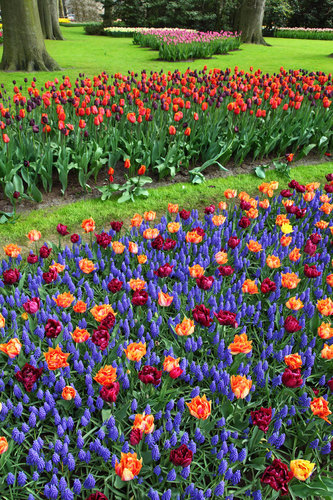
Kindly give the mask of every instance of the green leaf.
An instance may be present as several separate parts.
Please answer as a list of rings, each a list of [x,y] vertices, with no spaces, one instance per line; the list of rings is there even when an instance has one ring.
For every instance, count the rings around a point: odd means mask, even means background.
[[[129,192],[127,191],[126,190],[118,200],[118,203],[123,203],[127,201],[131,200],[131,196]]]
[[[310,151],[316,147],[316,144],[309,144],[309,145],[303,148],[302,152],[304,155],[308,155]]]
[[[40,191],[35,184],[32,184],[30,188],[32,198],[37,202],[41,202],[42,200],[42,195]]]
[[[265,172],[262,167],[263,166],[259,166],[255,168],[255,173],[257,176],[258,177],[264,179],[266,177]]]

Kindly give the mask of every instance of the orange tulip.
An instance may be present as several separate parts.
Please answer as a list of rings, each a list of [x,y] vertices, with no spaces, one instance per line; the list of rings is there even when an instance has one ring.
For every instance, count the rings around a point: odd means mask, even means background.
[[[16,338],[12,338],[14,339],[10,339],[7,343],[1,344],[0,345],[0,351],[3,352],[8,355],[9,358],[12,359],[19,355],[21,350],[22,346],[21,342]]]
[[[331,323],[326,323],[322,322],[317,331],[320,338],[325,339],[325,340],[333,337],[333,328],[331,328]]]
[[[291,297],[286,303],[286,307],[292,310],[296,310],[295,311],[302,309],[304,306],[304,305],[301,300],[296,298],[297,297]]]
[[[140,214],[135,213],[132,219],[131,220],[131,226],[134,227],[138,227],[142,224],[143,220],[143,219]]]
[[[245,211],[246,214],[248,218],[253,219],[254,219],[258,218],[259,214],[258,210],[254,208],[250,208],[249,210]]]
[[[144,219],[147,221],[151,221],[155,220],[156,216],[156,212],[152,211],[147,211],[145,212],[144,213]]]
[[[221,210],[227,210],[227,203],[223,201],[220,201],[218,205],[218,208]]]
[[[238,375],[236,376],[232,375],[230,379],[231,387],[232,390],[237,399],[244,399],[249,393],[252,386],[252,380],[248,379],[244,376]]]
[[[170,223],[168,223],[167,228],[169,232],[173,234],[178,232],[181,226],[180,223],[172,222]]]
[[[321,357],[324,359],[330,360],[333,359],[333,345],[329,345],[325,343],[323,348],[321,352]]]
[[[289,207],[293,206],[295,202],[292,200],[288,199],[284,199],[283,198],[282,203],[284,206],[285,207]]]
[[[81,301],[77,301],[73,308],[74,312],[78,313],[82,313],[86,312],[87,306],[87,304],[85,302]]]
[[[243,353],[245,354],[251,352],[252,348],[252,341],[249,341],[246,333],[243,333],[239,335],[235,335],[234,340],[233,342],[229,344],[228,348],[232,355],[235,355],[239,353]]]
[[[124,163],[124,167],[127,169],[129,169],[131,165],[130,163],[130,159],[125,159]]]
[[[281,281],[282,286],[289,289],[295,289],[300,281],[301,281],[295,273],[287,273],[283,274],[282,272],[281,276],[282,280]]]
[[[5,319],[1,313],[0,314],[0,329],[5,327]]]
[[[27,236],[30,241],[38,241],[41,237],[41,232],[36,230],[31,230],[28,234]]]
[[[290,463],[290,467],[291,471],[296,479],[303,481],[304,481],[309,478],[312,473],[315,466],[315,464],[307,460],[297,459],[299,460],[292,460]]]
[[[297,262],[301,257],[300,249],[296,248],[295,248],[289,253],[289,257],[290,261],[295,262]]]
[[[323,220],[319,220],[321,221],[318,221],[315,225],[317,228],[322,229],[326,229],[328,227],[329,223]]]
[[[177,204],[168,203],[168,209],[169,213],[178,213],[179,207],[179,205]]]
[[[280,268],[281,264],[279,257],[272,255],[268,255],[266,259],[266,264],[272,269]]]
[[[180,358],[178,358],[176,359],[171,356],[166,356],[163,363],[163,370],[169,373],[174,369],[179,367],[179,362]]]
[[[70,355],[70,353],[63,353],[59,345],[54,349],[50,347],[49,346],[48,352],[44,353],[43,354],[45,358],[47,363],[48,369],[52,371],[57,369],[62,368],[69,366],[68,362],[67,364],[67,359]]]
[[[290,221],[289,220],[286,216],[285,214],[280,214],[276,216],[275,224],[281,227],[284,224],[289,224]]]
[[[309,202],[313,200],[315,195],[313,192],[305,192],[307,193],[303,193],[303,198],[305,202]]]
[[[116,368],[115,368],[110,365],[105,365],[104,367],[99,370],[94,378],[95,381],[101,385],[110,385],[115,381],[117,377],[116,372],[117,372]]]
[[[242,201],[249,201],[250,197],[248,193],[243,191],[239,193],[238,198]]]
[[[120,477],[122,481],[127,481],[131,480],[138,475],[142,467],[142,458],[138,461],[136,453],[121,453],[121,459],[119,464],[116,459],[115,470],[116,474]]]
[[[128,283],[130,287],[133,291],[138,291],[142,290],[146,287],[146,283],[144,280],[138,279],[131,279]]]
[[[197,244],[203,241],[203,237],[200,235],[195,231],[188,231],[186,235],[186,241],[190,243],[194,243]]]
[[[317,308],[320,313],[325,316],[328,316],[333,315],[333,301],[329,298],[325,299],[323,299],[318,301],[317,304]]]
[[[158,304],[162,307],[168,307],[173,302],[173,298],[175,297],[168,295],[169,294],[163,292],[159,292],[158,295]]]
[[[52,297],[52,298],[58,307],[66,308],[70,306],[75,299],[75,298],[70,292],[67,292],[60,294],[55,298],[56,297]]]
[[[300,355],[297,353],[293,353],[295,354],[291,354],[284,357],[284,360],[287,366],[291,368],[292,370],[296,369],[301,368],[302,364],[302,360]]]
[[[328,215],[332,212],[333,208],[333,205],[330,205],[330,204],[326,202],[327,203],[324,203],[320,208],[319,206],[319,210],[323,212],[327,215]]]
[[[135,254],[139,253],[138,252],[138,245],[135,243],[131,241],[129,243],[129,252]]]
[[[315,398],[311,401],[310,405],[311,411],[312,409],[313,414],[324,420],[330,424],[331,422],[326,418],[332,413],[328,408],[328,402],[322,397],[318,397],[320,398]]]
[[[329,203],[331,200],[329,196],[324,194],[320,196],[320,200],[322,203],[329,204]]]
[[[140,264],[145,264],[147,261],[147,256],[144,254],[139,255],[137,257],[139,265]]]
[[[93,307],[90,311],[93,316],[97,322],[100,322],[110,314],[116,315],[111,305],[107,304],[102,304],[104,305],[97,305]]]
[[[201,266],[197,264],[196,264],[191,267],[187,268],[189,269],[190,276],[193,278],[198,278],[204,275],[205,269]]]
[[[84,274],[89,274],[95,270],[95,266],[93,262],[91,260],[84,258],[79,261],[79,266],[81,270]]]
[[[95,221],[91,218],[90,218],[82,221],[81,227],[83,228],[85,233],[93,232],[95,229]]]
[[[255,294],[259,293],[258,290],[258,288],[255,282],[255,281],[248,279],[246,280],[245,280],[242,286],[242,289],[243,293]]]
[[[193,334],[195,328],[194,321],[186,317],[184,317],[183,321],[179,324],[176,325],[175,330],[178,336],[188,336],[192,334]]]
[[[219,251],[221,252],[219,252],[215,254],[215,258],[216,262],[220,265],[226,264],[228,261],[228,256],[227,252]]]
[[[232,189],[228,189],[224,191],[224,195],[227,199],[231,199],[236,197],[237,195],[237,190]]]
[[[207,401],[206,395],[202,396],[204,397],[197,396],[190,401],[192,402],[186,404],[188,407],[191,415],[198,419],[205,420],[210,416],[211,412],[211,401]]]
[[[215,226],[220,226],[225,222],[226,218],[225,216],[221,215],[215,215],[212,217],[212,221]]]
[[[128,360],[139,362],[142,358],[142,357],[146,355],[146,343],[143,344],[142,342],[138,343],[133,343],[129,344],[127,348],[124,351]]]
[[[62,265],[58,263],[54,263],[49,266],[50,271],[51,270],[55,270],[59,273],[63,272],[64,271],[66,266],[64,265]]]
[[[90,335],[88,331],[84,329],[81,329],[77,327],[71,334],[72,338],[73,338],[74,342],[78,343],[82,343],[87,341],[90,337]]]
[[[256,253],[262,250],[262,245],[256,241],[252,240],[251,239],[247,245],[247,247],[251,252]]]
[[[17,258],[20,254],[22,249],[15,244],[9,244],[4,247],[3,248],[4,251],[6,255],[12,258]]]
[[[270,204],[269,200],[266,199],[259,202],[259,204],[260,208],[267,209],[269,208]]]
[[[65,400],[70,400],[74,399],[76,395],[76,391],[73,387],[69,386],[65,386],[63,390],[62,391],[62,398]]]
[[[125,247],[121,242],[117,241],[113,241],[112,243],[112,247],[113,251],[117,254],[122,254],[124,252],[125,248]]]
[[[0,438],[0,454],[1,454],[5,453],[8,449],[8,443],[6,437],[2,436]]]
[[[141,414],[137,414],[135,415],[135,419],[133,424],[132,429],[138,429],[142,430],[144,434],[150,434],[153,432],[154,428],[154,416],[152,415],[145,415],[145,413]]]
[[[144,175],[146,171],[146,167],[145,165],[141,165],[141,166],[138,170],[138,172],[137,172],[139,176]]]
[[[326,279],[327,284],[331,286],[332,288],[333,286],[333,274],[331,274],[327,276]]]
[[[292,241],[292,237],[288,237],[290,236],[283,235],[280,240],[281,245],[285,247],[288,246],[289,246]]]
[[[159,230],[156,228],[148,228],[144,230],[142,236],[146,239],[155,239],[159,234]]]
[[[318,189],[319,189],[320,185],[320,183],[318,182],[314,182],[307,184],[305,187],[306,191],[312,192]]]

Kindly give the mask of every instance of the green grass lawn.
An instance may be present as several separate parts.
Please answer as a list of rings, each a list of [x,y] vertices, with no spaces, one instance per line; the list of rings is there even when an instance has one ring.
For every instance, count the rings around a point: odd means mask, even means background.
[[[266,179],[262,180],[253,174],[245,174],[223,178],[215,178],[207,179],[202,185],[195,185],[188,183],[177,183],[166,186],[150,189],[149,199],[138,199],[134,203],[118,204],[116,199],[104,201],[97,199],[91,199],[61,206],[56,208],[38,209],[22,214],[15,224],[5,224],[0,227],[0,240],[2,245],[15,242],[24,246],[28,243],[26,235],[31,229],[39,229],[42,233],[42,240],[58,240],[56,229],[58,223],[68,225],[69,231],[82,233],[80,226],[83,219],[93,217],[96,223],[96,232],[100,232],[104,226],[108,230],[110,220],[123,220],[126,224],[136,211],[142,215],[144,211],[151,210],[156,211],[159,217],[166,213],[168,202],[179,203],[180,208],[202,210],[206,206],[212,203],[217,204],[221,201],[226,201],[223,193],[227,188],[235,189],[239,191],[245,190],[255,196],[259,194],[258,187],[261,183],[275,180],[279,180],[279,190],[287,187],[289,180],[270,169],[266,174]],[[317,165],[299,166],[292,169],[291,176],[299,182],[305,184],[317,181],[323,185],[325,181],[325,175],[333,172],[333,162],[325,162]]]
[[[291,68],[304,68],[309,70],[329,72],[333,70],[333,64],[329,54],[333,52],[332,42],[326,41],[298,40],[268,38],[271,47],[251,45],[243,45],[239,51],[207,60],[197,60],[191,63],[187,62],[170,63],[158,61],[158,52],[133,46],[131,38],[94,37],[84,35],[83,27],[67,28],[63,27],[65,41],[46,41],[49,52],[58,62],[62,68],[61,72],[37,74],[37,84],[41,85],[44,81],[65,75],[75,78],[81,73],[91,76],[104,70],[110,73],[131,71],[171,70],[178,69],[182,71],[189,67],[201,69],[205,64],[210,68],[217,67],[237,67],[248,70],[250,66],[261,68],[263,72],[278,72],[280,67]],[[149,200],[139,200],[132,204],[119,205],[116,200],[103,202],[93,199],[47,209],[38,209],[22,214],[16,225],[8,224],[0,226],[0,235],[1,245],[10,242],[26,243],[26,233],[33,228],[41,230],[45,240],[56,234],[56,225],[60,222],[69,226],[70,231],[74,232],[79,229],[82,219],[93,216],[99,231],[103,225],[107,227],[110,220],[128,220],[134,212],[141,212],[151,209],[157,211],[160,215],[165,212],[168,201],[178,203],[183,207],[201,209],[208,204],[224,200],[223,193],[226,188],[244,189],[253,194],[257,194],[257,186],[263,181],[253,175],[240,175],[234,177],[210,179],[200,186],[182,183],[151,189]],[[305,183],[317,180],[323,183],[325,174],[333,171],[333,163],[327,162],[319,165],[296,167],[293,171],[293,176],[300,182]],[[24,73],[8,73],[0,72],[0,82],[10,86],[15,79],[18,85],[23,83]],[[278,179],[282,188],[286,186],[288,179],[279,177],[275,171],[268,171],[267,180]]]
[[[73,78],[77,77],[80,72],[92,76],[104,70],[110,73],[132,71],[139,72],[143,69],[148,71],[161,69],[165,71],[177,69],[183,71],[189,67],[201,69],[205,64],[210,68],[218,67],[223,68],[237,66],[242,69],[249,70],[250,66],[261,68],[263,72],[277,72],[282,65],[285,69],[304,68],[313,71],[333,72],[333,59],[328,57],[333,51],[332,41],[303,40],[268,38],[271,47],[252,45],[242,45],[240,50],[226,55],[215,56],[211,59],[199,60],[192,62],[167,62],[158,60],[158,52],[132,45],[132,38],[117,38],[90,36],[84,35],[84,27],[75,27],[69,28],[63,27],[62,31],[66,41],[46,41],[47,48],[50,54],[57,60],[63,71],[51,73],[43,72],[38,73],[38,82],[42,83],[56,76],[60,77],[65,74]],[[21,84],[25,75],[21,73],[10,73],[0,72],[0,82],[9,86],[14,79]],[[2,47],[0,52],[2,56]]]

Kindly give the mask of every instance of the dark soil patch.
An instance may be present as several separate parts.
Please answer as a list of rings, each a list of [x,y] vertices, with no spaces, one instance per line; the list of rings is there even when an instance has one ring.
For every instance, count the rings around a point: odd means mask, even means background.
[[[55,176],[51,193],[46,192],[41,188],[43,200],[40,204],[27,200],[22,200],[17,206],[17,213],[24,213],[38,208],[42,209],[64,205],[87,199],[97,198],[101,195],[97,188],[108,184],[107,166],[105,169],[101,170],[95,182],[91,177],[90,182],[91,190],[86,193],[78,183],[78,173],[74,171],[69,172],[68,185],[66,193],[62,195],[60,182]],[[253,174],[253,169],[257,166],[264,163],[270,163],[270,159],[254,161],[248,159],[241,165],[236,165],[232,160],[226,164],[227,171],[221,171],[218,167],[213,165],[205,169],[204,174],[206,179],[223,178],[243,174]],[[182,170],[176,174],[175,178],[166,178],[159,181],[156,173],[147,173],[152,177],[153,181],[147,188],[150,189],[182,182],[190,182],[190,178],[188,170]],[[292,164],[293,168],[300,165],[314,165],[319,162],[330,161],[330,158],[325,156],[321,157],[314,154],[310,154],[305,158]],[[114,170],[114,183],[124,184],[124,175],[126,172],[123,165],[123,162],[119,162]],[[10,203],[4,196],[4,193],[0,191],[0,210],[9,212],[13,209]]]

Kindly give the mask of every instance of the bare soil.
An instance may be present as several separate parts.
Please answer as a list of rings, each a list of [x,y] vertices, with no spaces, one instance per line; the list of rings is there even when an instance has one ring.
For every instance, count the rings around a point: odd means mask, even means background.
[[[54,178],[52,191],[49,193],[40,188],[44,199],[38,205],[35,201],[23,200],[17,204],[17,213],[21,213],[29,212],[37,208],[42,209],[61,206],[83,200],[97,198],[101,195],[97,188],[109,183],[107,173],[108,167],[105,167],[99,174],[95,183],[94,179],[90,179],[91,190],[86,193],[78,183],[78,173],[74,171],[69,172],[68,188],[64,196],[61,192],[61,185],[58,179]],[[258,165],[271,163],[270,159],[254,161],[248,159],[241,165],[236,165],[232,160],[225,165],[229,172],[222,171],[216,166],[212,166],[205,169],[204,174],[206,179],[224,178],[241,174],[249,174],[253,173],[253,169]],[[190,177],[187,169],[177,173],[174,178],[166,178],[159,181],[156,175],[149,173],[154,181],[147,188],[152,189],[157,187],[170,185],[181,182],[190,182]],[[327,161],[332,161],[329,157],[311,154],[299,161],[293,162],[290,166],[295,167],[301,165],[313,165]],[[123,162],[119,162],[114,170],[114,182],[120,184],[124,183],[124,175],[126,172],[123,165]],[[4,197],[4,193],[0,190],[0,211],[11,211],[12,207],[9,201]]]

